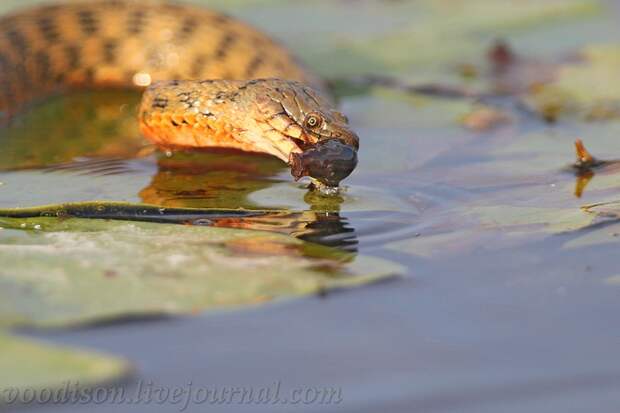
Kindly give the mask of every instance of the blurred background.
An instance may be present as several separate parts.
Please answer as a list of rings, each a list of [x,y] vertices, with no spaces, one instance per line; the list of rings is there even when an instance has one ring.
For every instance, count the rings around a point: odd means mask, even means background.
[[[110,384],[134,393],[148,382],[159,388],[223,386],[257,388],[276,384],[287,403],[189,403],[186,411],[499,412],[611,412],[620,402],[619,337],[614,315],[620,307],[620,275],[615,257],[620,230],[618,182],[620,151],[620,4],[593,0],[421,0],[193,1],[247,21],[282,42],[312,70],[328,81],[342,109],[361,138],[360,163],[338,197],[326,198],[307,191],[307,182],[294,182],[286,165],[268,157],[234,152],[165,155],[145,152],[134,119],[138,94],[114,91],[79,92],[37,105],[0,132],[0,208],[51,206],[46,215],[116,213],[111,202],[124,202],[119,214],[139,214],[141,222],[128,229],[126,221],[39,219],[41,210],[26,209],[11,218],[0,218],[0,291],[0,349],[0,386],[7,389],[56,388],[69,380],[91,385]],[[181,410],[182,404],[166,402],[6,405],[8,411],[29,408],[43,412],[132,412]],[[330,403],[312,397],[291,407],[292,390],[334,388],[342,398]],[[251,216],[190,216],[182,208],[239,209],[261,211]],[[4,0],[0,13],[46,1]],[[574,140],[580,139],[595,159],[575,155]],[[82,204],[74,209],[59,204],[99,200],[105,204]],[[155,208],[135,213],[139,202]]]

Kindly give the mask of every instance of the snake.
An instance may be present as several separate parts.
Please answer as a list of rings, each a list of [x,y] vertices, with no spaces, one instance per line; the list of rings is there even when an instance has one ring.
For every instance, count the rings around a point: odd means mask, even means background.
[[[356,168],[359,137],[350,127],[347,117],[339,111],[323,80],[311,71],[288,50],[268,35],[246,23],[220,12],[194,5],[154,0],[79,0],[28,8],[0,17],[0,123],[5,124],[21,112],[51,96],[82,88],[95,89],[136,89],[144,91],[136,118],[142,135],[159,149],[168,151],[224,148],[269,154],[287,163],[295,180],[307,175],[317,187],[334,188]]]

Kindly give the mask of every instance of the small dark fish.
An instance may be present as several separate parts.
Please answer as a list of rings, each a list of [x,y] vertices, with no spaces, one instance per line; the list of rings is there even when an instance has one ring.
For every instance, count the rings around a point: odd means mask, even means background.
[[[297,180],[304,176],[309,176],[330,187],[337,187],[341,181],[351,174],[358,162],[357,151],[353,146],[348,145],[337,139],[330,139],[321,141],[310,147],[300,154],[293,154],[291,168],[291,175]]]

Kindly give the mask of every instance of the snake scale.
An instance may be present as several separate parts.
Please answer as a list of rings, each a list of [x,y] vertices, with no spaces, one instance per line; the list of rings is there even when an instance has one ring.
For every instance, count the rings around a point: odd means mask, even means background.
[[[154,1],[124,0],[79,1],[41,6],[14,13],[0,18],[0,114],[7,120],[33,103],[51,95],[77,88],[134,88],[145,89],[137,118],[143,135],[159,147],[165,149],[223,147],[271,154],[288,163],[295,178],[310,176],[317,185],[335,186],[353,171],[357,163],[358,137],[350,128],[346,117],[336,109],[319,78],[303,67],[288,51],[265,34],[242,22],[218,12],[191,5]]]

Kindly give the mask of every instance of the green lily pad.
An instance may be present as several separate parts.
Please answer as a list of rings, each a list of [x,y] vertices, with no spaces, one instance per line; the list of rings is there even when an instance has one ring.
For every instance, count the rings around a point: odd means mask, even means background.
[[[491,228],[501,228],[511,232],[526,232],[531,233],[537,230],[543,230],[544,232],[557,233],[576,230],[584,227],[592,223],[593,217],[576,208],[548,208],[524,207],[503,205],[495,207],[491,206],[485,207],[480,207],[473,209],[474,214],[478,214],[483,226]]]
[[[602,223],[606,225],[592,226],[589,230],[582,233],[576,233],[575,237],[563,244],[563,248],[567,249],[571,249],[589,247],[611,243],[617,243],[620,236],[620,202],[616,201],[604,202],[582,206],[582,211],[591,217],[593,224]]]
[[[575,249],[600,246],[606,244],[617,244],[620,238],[620,223],[614,223],[598,227],[592,227],[590,230],[576,233],[576,236],[562,245],[562,248],[567,249]]]
[[[601,12],[598,2],[575,0],[553,0],[542,3],[534,0],[526,0],[513,3],[507,2],[490,2],[486,0],[475,0],[460,4],[430,1],[414,2],[393,8],[393,11],[417,17],[386,35],[352,42],[357,52],[382,61],[386,67],[401,73],[407,73],[417,78],[435,81],[453,77],[457,71],[451,66],[463,61],[471,61],[473,56],[483,56],[491,41],[499,36],[510,36],[525,32],[542,23],[548,25],[559,20],[583,18],[584,16]],[[411,68],[417,68],[416,73],[411,73]],[[424,68],[423,74],[420,73],[420,67]]]
[[[66,326],[122,317],[169,314],[189,314],[208,309],[217,309],[259,304],[279,299],[324,292],[329,289],[354,286],[403,272],[400,266],[375,258],[359,256],[299,240],[285,235],[256,231],[195,226],[81,219],[43,218],[0,218],[0,260],[3,264],[0,274],[0,325]]]
[[[45,402],[53,399],[54,396],[63,397],[70,397],[68,390],[74,391],[113,382],[121,379],[131,373],[132,369],[127,362],[119,358],[88,352],[49,345],[0,333],[0,393],[0,405],[29,404]]]
[[[620,87],[617,81],[618,74],[620,70],[620,45],[613,44],[605,45],[591,45],[581,51],[579,61],[564,64],[558,67],[555,81],[544,84],[532,90],[526,100],[529,105],[542,114],[548,114],[553,112],[554,117],[564,114],[574,114],[586,119],[593,120],[620,118]]]

